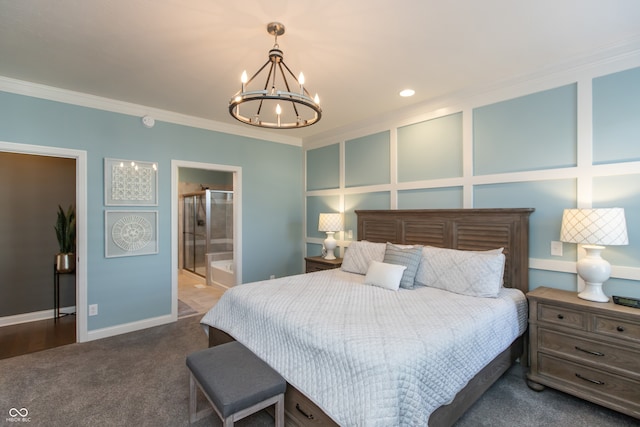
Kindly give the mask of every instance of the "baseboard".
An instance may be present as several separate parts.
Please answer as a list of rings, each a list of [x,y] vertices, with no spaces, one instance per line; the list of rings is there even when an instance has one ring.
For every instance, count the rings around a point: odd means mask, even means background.
[[[54,318],[54,309],[49,309],[51,310],[46,310],[15,315],[7,316],[0,317],[0,327],[30,322],[50,319]],[[63,307],[59,309],[61,313],[69,314],[77,312],[75,305],[70,307]]]
[[[171,314],[157,317],[110,327],[88,331],[88,336],[87,341],[95,340],[140,330],[171,323],[176,321],[176,317]]]

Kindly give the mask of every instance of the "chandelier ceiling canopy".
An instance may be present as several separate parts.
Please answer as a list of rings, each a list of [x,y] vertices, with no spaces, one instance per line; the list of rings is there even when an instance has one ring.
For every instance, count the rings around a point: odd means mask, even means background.
[[[246,71],[242,72],[241,83],[241,89],[229,100],[229,112],[236,119],[244,123],[259,127],[287,129],[300,128],[309,126],[319,121],[322,115],[318,95],[312,98],[305,85],[304,76],[301,72],[297,78],[284,61],[283,53],[278,44],[277,37],[283,35],[285,31],[284,24],[273,22],[267,25],[267,32],[275,37],[274,45],[269,52],[268,59],[254,75],[248,79]]]

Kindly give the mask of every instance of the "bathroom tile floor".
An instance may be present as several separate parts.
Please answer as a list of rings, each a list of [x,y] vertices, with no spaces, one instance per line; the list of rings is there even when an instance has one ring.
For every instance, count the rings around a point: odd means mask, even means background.
[[[216,286],[206,286],[204,278],[198,276],[184,271],[180,271],[178,277],[178,295],[179,299],[188,305],[199,313],[204,313],[214,306],[225,291],[224,288]]]

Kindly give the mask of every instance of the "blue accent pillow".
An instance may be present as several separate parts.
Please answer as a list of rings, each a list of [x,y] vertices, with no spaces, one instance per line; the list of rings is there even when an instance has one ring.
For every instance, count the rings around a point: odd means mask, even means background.
[[[400,288],[409,289],[414,289],[414,281],[422,256],[422,245],[417,245],[411,246],[395,245],[391,243],[387,243],[383,262],[386,263],[400,265],[407,267],[404,271],[400,284]]]

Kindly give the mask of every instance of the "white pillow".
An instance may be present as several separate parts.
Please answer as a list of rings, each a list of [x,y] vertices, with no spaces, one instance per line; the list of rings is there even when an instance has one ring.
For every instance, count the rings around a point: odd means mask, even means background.
[[[460,294],[481,297],[496,297],[502,286],[505,262],[505,257],[502,248],[483,252],[458,250],[425,246],[423,250],[422,259],[417,272],[415,282],[419,285],[437,288]]]
[[[372,285],[396,291],[399,289],[400,284],[404,271],[408,267],[400,265],[391,264],[375,261],[372,260],[366,274],[364,283],[368,285]]]
[[[376,261],[382,262],[384,258],[386,249],[386,243],[377,243],[366,241],[353,241],[348,247],[345,253],[341,269],[348,272],[366,275],[370,263],[375,260]]]

